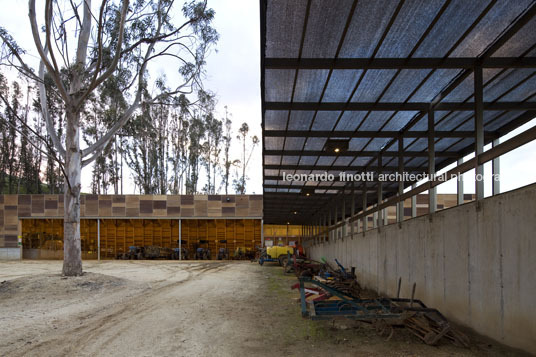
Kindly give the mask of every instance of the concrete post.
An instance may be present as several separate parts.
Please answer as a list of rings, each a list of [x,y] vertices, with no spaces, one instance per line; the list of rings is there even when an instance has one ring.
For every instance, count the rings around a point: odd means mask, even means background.
[[[464,203],[464,187],[463,176],[461,173],[457,178],[457,204],[460,205]],[[463,158],[461,158],[457,160],[457,164],[459,167],[459,165],[463,164]]]
[[[483,115],[483,73],[481,65],[474,68],[474,85],[475,107],[475,155],[478,161],[478,156],[483,153],[484,145]],[[484,170],[483,165],[479,165],[477,160],[475,171],[475,186],[476,200],[479,201],[484,198],[484,179],[483,181]]]
[[[492,160],[492,195],[496,195],[500,194],[500,157],[497,157]],[[497,139],[493,140],[492,145],[494,147],[500,144],[500,139]]]
[[[429,180],[433,182],[432,178],[435,174],[435,125],[434,112],[431,107],[428,112],[428,168]],[[434,213],[437,209],[437,190],[435,186],[428,191],[429,199],[429,213]]]

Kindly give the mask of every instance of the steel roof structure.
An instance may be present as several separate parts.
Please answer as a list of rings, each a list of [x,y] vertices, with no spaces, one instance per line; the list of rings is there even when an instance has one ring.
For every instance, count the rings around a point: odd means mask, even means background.
[[[307,223],[329,208],[333,202],[353,202],[355,212],[361,211],[363,199],[347,195],[353,187],[356,195],[368,191],[367,203],[371,204],[400,192],[399,183],[356,183],[342,182],[284,181],[282,174],[332,173],[336,178],[342,170],[348,174],[364,172],[435,172],[536,117],[536,0],[336,0],[261,0],[261,70],[263,153],[264,216],[266,223]],[[330,150],[332,142],[345,144],[343,149]],[[412,182],[403,182],[406,188]]]

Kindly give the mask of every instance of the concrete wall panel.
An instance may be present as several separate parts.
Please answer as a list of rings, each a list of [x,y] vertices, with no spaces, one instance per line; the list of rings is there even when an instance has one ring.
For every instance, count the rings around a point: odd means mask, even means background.
[[[391,296],[395,296],[398,278],[402,278],[401,296],[410,296],[412,284],[416,283],[416,296],[430,306],[437,308],[451,320],[462,324],[503,343],[536,354],[536,307],[534,303],[536,294],[536,185],[531,185],[517,190],[484,199],[478,204],[473,202],[437,212],[431,216],[423,216],[402,222],[401,226],[395,224],[358,234],[351,240],[340,240],[305,247],[313,260],[324,256],[330,263],[336,258],[342,259],[348,267],[355,266],[358,279],[363,286]]]

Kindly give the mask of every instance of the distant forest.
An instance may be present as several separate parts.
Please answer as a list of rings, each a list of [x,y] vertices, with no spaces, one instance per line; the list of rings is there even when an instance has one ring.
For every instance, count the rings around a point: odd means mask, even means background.
[[[145,194],[177,194],[245,192],[248,179],[246,172],[252,154],[259,141],[256,136],[250,136],[247,123],[243,123],[237,133],[233,133],[231,116],[226,110],[224,118],[217,118],[215,114],[215,94],[200,89],[193,100],[184,95],[164,98],[158,102],[143,106],[115,136],[95,160],[92,168],[85,168],[86,175],[91,171],[91,193],[102,194],[140,193]],[[13,194],[64,193],[64,176],[51,140],[47,133],[41,110],[39,89],[28,80],[19,78],[10,82],[5,74],[0,73],[0,188],[2,193]],[[82,131],[82,141],[89,145],[107,132],[127,105],[120,88],[121,78],[113,76],[89,98],[81,119]],[[63,103],[53,88],[47,88],[48,114],[53,119],[58,137],[64,140],[65,110]],[[240,147],[240,157],[232,157],[231,147],[234,138]],[[127,175],[131,177],[135,187],[124,187]],[[46,82],[46,87],[54,87],[52,80]]]

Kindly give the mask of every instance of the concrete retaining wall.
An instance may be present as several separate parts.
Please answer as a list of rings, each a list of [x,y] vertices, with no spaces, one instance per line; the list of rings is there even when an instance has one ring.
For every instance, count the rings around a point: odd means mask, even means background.
[[[396,295],[398,277],[402,278],[401,296],[411,296],[411,284],[416,281],[416,298],[423,300],[429,306],[437,308],[449,319],[505,344],[536,354],[536,185],[532,185],[483,200],[478,209],[475,202],[441,211],[429,216],[424,216],[370,231],[342,239],[305,247],[308,253],[314,260],[324,257],[330,261],[337,258],[346,266],[355,266],[360,283],[383,294],[392,296]]]

